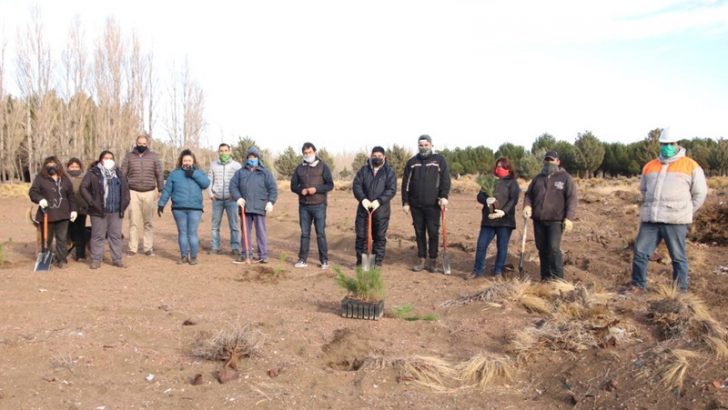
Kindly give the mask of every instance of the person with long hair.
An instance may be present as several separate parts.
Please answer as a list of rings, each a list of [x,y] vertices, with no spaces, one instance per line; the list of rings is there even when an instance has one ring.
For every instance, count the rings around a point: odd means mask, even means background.
[[[85,200],[81,197],[80,188],[85,173],[80,159],[74,157],[68,160],[66,166],[66,170],[73,187],[77,209],[77,216],[76,220],[70,223],[68,233],[74,244],[74,250],[73,259],[77,261],[85,261],[86,257],[86,248],[89,237],[86,230],[87,210],[88,205]]]
[[[131,201],[130,189],[126,177],[116,164],[114,155],[111,151],[105,150],[100,155],[98,160],[92,165],[81,183],[81,196],[88,204],[88,212],[91,217],[92,229],[90,245],[91,257],[90,269],[99,269],[103,258],[104,242],[108,241],[112,259],[112,265],[124,269],[122,231],[124,214]]]
[[[30,200],[40,206],[35,219],[41,223],[40,229],[43,229],[43,222],[44,214],[48,219],[48,234],[45,240],[48,249],[52,249],[52,245],[55,238],[55,265],[59,268],[63,268],[67,263],[67,240],[69,221],[74,222],[77,217],[76,202],[72,184],[64,170],[61,162],[54,156],[50,156],[44,159],[40,172],[33,181],[29,193]]]
[[[179,264],[188,263],[196,266],[199,249],[198,229],[203,211],[203,190],[209,187],[210,181],[206,174],[198,168],[196,157],[189,149],[184,149],[178,157],[177,168],[170,173],[167,179],[158,203],[157,216],[161,217],[165,206],[168,200],[172,199],[172,212],[177,226],[179,247],[181,256]]]

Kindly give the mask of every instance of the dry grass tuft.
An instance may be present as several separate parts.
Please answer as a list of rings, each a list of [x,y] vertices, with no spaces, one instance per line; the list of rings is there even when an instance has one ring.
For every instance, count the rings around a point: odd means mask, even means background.
[[[27,197],[29,192],[30,184],[24,183],[13,183],[15,184],[7,183],[2,183],[0,186],[0,198],[5,199],[10,198],[23,197]]]
[[[469,360],[458,365],[457,368],[460,380],[470,386],[474,386],[483,389],[494,382],[503,381],[509,382],[512,381],[512,367],[509,361],[506,357],[496,356],[481,353],[474,356]]]
[[[728,342],[724,339],[718,337],[712,336],[704,336],[703,341],[708,347],[715,356],[716,358],[723,359],[728,359]]]
[[[457,373],[452,364],[442,359],[430,356],[414,356],[399,358],[390,358],[389,357],[371,357],[365,358],[358,370],[376,370],[390,368],[397,370],[399,381],[411,381],[430,389],[440,392],[450,391],[453,387],[457,380]]]
[[[681,390],[683,386],[686,372],[689,366],[688,359],[699,357],[699,354],[693,351],[681,349],[671,349],[670,352],[674,359],[668,364],[662,367],[659,372],[661,382],[667,389],[676,389]]]
[[[529,311],[537,313],[542,313],[546,314],[551,312],[552,308],[551,304],[546,300],[538,296],[529,294],[523,294],[517,301]]]
[[[496,303],[518,300],[525,294],[531,285],[530,280],[511,279],[513,280],[499,281],[484,290],[473,294],[462,296],[456,299],[446,301],[441,304],[442,307],[449,307],[460,306],[477,302]]]
[[[246,324],[242,325],[233,325],[212,335],[208,333],[200,333],[192,346],[191,352],[192,356],[202,359],[217,361],[225,361],[229,363],[230,367],[235,368],[239,359],[243,357],[250,357],[256,355],[260,351],[264,338],[262,333],[254,328],[251,324]]]

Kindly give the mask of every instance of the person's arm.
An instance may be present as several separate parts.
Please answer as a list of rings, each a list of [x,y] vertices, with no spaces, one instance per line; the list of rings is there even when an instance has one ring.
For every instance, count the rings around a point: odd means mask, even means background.
[[[440,180],[438,198],[448,198],[451,185],[451,178],[448,164],[445,158],[441,156],[440,167]]]
[[[330,191],[334,188],[334,184],[332,174],[327,164],[324,164],[323,169],[323,176],[324,184],[315,186],[316,193],[325,193]]]
[[[40,200],[45,199],[41,191],[40,186],[40,178],[43,178],[37,174],[29,190],[29,198],[33,203],[38,204]]]
[[[93,198],[90,190],[93,178],[93,174],[91,172],[87,172],[84,176],[80,185],[79,189],[81,198],[89,205],[89,208],[93,203]]]
[[[229,190],[233,201],[237,201],[238,199],[242,198],[242,194],[239,187],[240,175],[241,171],[239,170],[234,173],[234,174],[229,183]]]
[[[352,184],[352,191],[355,198],[359,202],[366,198],[364,193],[363,186],[363,180],[365,169],[365,167],[361,167],[356,174]]]
[[[157,181],[157,186],[159,191],[163,190],[164,184],[164,173],[161,161],[158,156],[157,157],[156,155],[154,165],[155,163],[155,177]],[[209,185],[209,180],[208,183]]]
[[[537,177],[534,177],[529,184],[525,193],[524,198],[524,208],[527,207],[531,207],[532,205],[532,198],[534,183],[535,182]]]
[[[520,188],[517,183],[515,179],[511,179],[513,180],[509,180],[509,195],[508,199],[505,204],[501,204],[501,207],[499,208],[507,214],[511,213],[515,209],[519,199],[520,193]]]
[[[164,207],[171,196],[174,189],[174,179],[171,175],[176,171],[173,171],[169,176],[163,188],[158,204],[159,207]]]
[[[403,206],[409,204],[408,191],[408,185],[410,177],[411,169],[409,165],[409,161],[407,161],[404,168],[403,173],[401,192],[402,202]]]
[[[486,205],[486,201],[488,197],[489,196],[482,191],[479,191],[476,197],[476,200],[481,204]]]
[[[120,166],[122,174],[123,173],[128,179],[129,173],[129,158],[131,154],[132,153],[127,153],[124,157]]]
[[[203,190],[209,187],[210,185],[210,181],[208,177],[206,176],[205,172],[199,169],[196,169],[193,173],[192,177],[199,187]]]
[[[69,202],[69,212],[77,212],[78,208],[77,209],[76,196],[71,181],[69,177],[63,177],[65,194]]]
[[[297,170],[299,168],[295,168],[293,174],[291,178],[290,188],[292,192],[301,195],[301,194],[303,187],[301,186],[300,179],[298,175]]]
[[[697,212],[698,210],[703,204],[707,196],[708,188],[704,172],[698,165],[692,174],[691,191],[692,202],[693,208],[693,213]]]
[[[396,175],[393,169],[389,169],[390,171],[386,176],[385,189],[381,195],[376,199],[382,204],[388,203],[396,194]],[[381,173],[384,170],[380,170]]]
[[[567,180],[567,188],[565,194],[566,195],[565,202],[566,209],[565,210],[565,218],[574,221],[578,200],[577,187],[575,181],[570,175]]]
[[[265,179],[266,184],[266,188],[268,195],[268,200],[273,204],[275,204],[277,200],[277,196],[278,192],[277,187],[277,183],[271,172],[269,170],[265,169],[266,178]]]
[[[210,168],[208,171],[208,178],[210,181],[210,185],[208,189],[208,194],[210,199],[214,198],[214,195],[212,189],[214,185],[214,174],[213,170],[215,165],[214,163],[215,162],[211,163]]]

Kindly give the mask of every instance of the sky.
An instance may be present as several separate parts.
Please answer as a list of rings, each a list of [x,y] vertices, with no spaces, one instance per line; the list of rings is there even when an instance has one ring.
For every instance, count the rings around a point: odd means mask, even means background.
[[[683,138],[728,138],[728,1],[622,0],[483,1],[467,0],[368,0],[150,1],[130,0],[0,1],[0,44],[6,43],[7,87],[13,92],[14,47],[18,31],[29,23],[32,6],[38,5],[57,60],[72,19],[79,17],[89,43],[99,36],[108,17],[116,18],[126,35],[136,32],[145,48],[154,52],[159,77],[169,76],[171,66],[185,60],[206,94],[204,138],[210,146],[246,135],[275,152],[310,141],[333,152],[352,152],[378,145],[401,144],[414,151],[419,134],[431,134],[436,149],[483,145],[495,149],[505,141],[530,147],[534,139],[545,132],[572,143],[579,132],[592,131],[600,140],[630,142],[644,138],[650,129],[667,127]],[[164,119],[158,118],[156,127],[161,129]]]

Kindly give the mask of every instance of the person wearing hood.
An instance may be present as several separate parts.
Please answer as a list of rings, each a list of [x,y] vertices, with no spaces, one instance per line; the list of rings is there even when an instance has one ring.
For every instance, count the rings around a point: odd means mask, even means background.
[[[372,211],[372,250],[375,256],[375,266],[382,266],[385,254],[386,238],[391,211],[390,201],[396,194],[396,172],[386,161],[384,148],[376,145],[372,150],[368,163],[359,169],[353,181],[352,188],[354,196],[358,202],[355,224],[356,239],[355,243],[356,259],[356,266],[362,265],[362,254],[367,252],[368,213]]]
[[[411,269],[417,272],[426,269],[432,272],[438,272],[437,262],[441,211],[448,206],[448,199],[451,183],[449,167],[444,156],[433,151],[432,138],[428,135],[423,135],[418,138],[419,152],[407,161],[403,172],[402,189],[402,197],[403,209],[406,214],[411,213],[417,245],[418,263]]]
[[[250,147],[247,152],[244,166],[235,173],[230,182],[229,189],[232,201],[245,210],[248,244],[248,249],[240,255],[236,263],[244,263],[247,255],[252,255],[252,230],[254,225],[258,249],[258,263],[268,263],[267,231],[266,216],[272,212],[277,199],[277,183],[271,172],[262,162],[260,152],[257,147]]]
[[[88,213],[91,218],[91,235],[90,246],[91,260],[90,269],[97,269],[101,267],[104,249],[104,244],[107,240],[111,253],[113,266],[124,268],[123,253],[122,229],[124,214],[131,201],[130,189],[125,175],[115,164],[114,155],[111,151],[105,150],[100,155],[98,161],[93,164],[82,180],[80,188],[81,197],[88,205]]]
[[[634,244],[634,252],[632,266],[632,279],[629,293],[640,294],[645,290],[647,283],[647,266],[650,257],[661,241],[665,241],[672,263],[672,279],[681,292],[687,292],[689,284],[688,271],[688,261],[686,253],[686,237],[695,214],[705,201],[708,189],[704,172],[697,162],[686,156],[686,150],[678,144],[679,139],[671,135],[667,129],[662,129],[659,137],[660,149],[659,157],[650,161],[643,167],[640,182],[640,191],[642,198],[640,210],[640,225],[638,234]]]
[[[495,237],[497,249],[493,273],[495,277],[502,277],[505,267],[509,242],[512,232],[516,227],[515,213],[521,190],[515,177],[515,173],[509,160],[505,157],[501,157],[496,160],[493,173],[498,179],[494,192],[486,193],[481,190],[476,198],[479,203],[483,204],[481,226],[479,236],[477,241],[475,261],[471,278],[483,277],[485,273],[485,261],[488,247]]]
[[[230,145],[223,143],[218,146],[218,160],[212,161],[208,174],[208,179],[210,179],[210,185],[208,189],[208,193],[212,203],[212,220],[210,253],[217,254],[221,253],[220,229],[223,213],[227,213],[227,218],[230,230],[230,245],[233,256],[239,255],[241,247],[238,211],[238,206],[232,195],[230,187],[230,183],[237,171],[242,168],[241,164],[232,158]]]
[[[77,261],[85,261],[86,257],[86,248],[89,237],[86,229],[87,209],[88,207],[86,202],[81,196],[80,189],[81,183],[85,175],[81,161],[77,158],[71,158],[66,165],[66,169],[72,184],[76,202],[77,210],[77,216],[76,220],[70,223],[68,231],[69,236],[74,244],[74,252],[73,259]]]
[[[334,187],[333,178],[329,167],[316,154],[316,147],[308,141],[302,145],[303,162],[294,170],[291,180],[291,191],[299,196],[299,218],[301,230],[300,246],[298,260],[294,266],[299,269],[307,267],[307,260],[309,252],[311,224],[315,225],[320,264],[321,269],[328,269],[328,250],[325,232],[327,201],[327,195]]]
[[[145,134],[137,136],[135,148],[125,156],[121,165],[121,169],[128,181],[131,192],[131,203],[129,209],[129,247],[127,254],[131,256],[137,255],[140,237],[143,236],[143,250],[146,256],[153,256],[153,217],[156,203],[164,184],[163,167],[158,155],[149,149],[149,137]]]
[[[169,174],[158,203],[157,213],[160,218],[166,204],[171,198],[172,204],[172,212],[178,231],[178,241],[180,252],[180,257],[178,264],[188,263],[195,266],[198,262],[199,244],[198,230],[203,211],[203,190],[209,187],[210,181],[205,172],[198,168],[196,157],[189,149],[185,149],[179,155],[176,169]]]
[[[62,269],[67,263],[67,240],[69,221],[74,222],[78,216],[72,183],[66,174],[60,161],[54,155],[44,159],[40,172],[34,179],[29,191],[29,196],[32,202],[40,205],[35,219],[41,223],[40,229],[43,229],[43,223],[44,213],[48,218],[48,234],[45,239],[47,248],[51,249],[55,237],[55,266]]]
[[[541,280],[564,279],[563,264],[563,258],[560,246],[561,246],[562,233],[572,231],[578,201],[576,184],[571,176],[560,165],[559,157],[557,151],[548,151],[544,157],[544,166],[542,170],[530,183],[525,194],[523,214],[524,219],[533,218],[534,238],[539,255]]]

